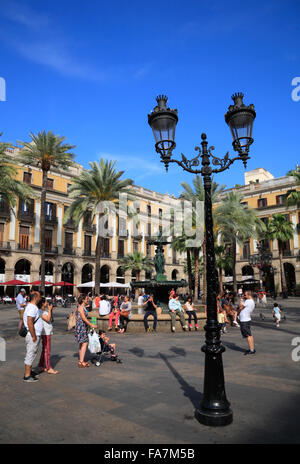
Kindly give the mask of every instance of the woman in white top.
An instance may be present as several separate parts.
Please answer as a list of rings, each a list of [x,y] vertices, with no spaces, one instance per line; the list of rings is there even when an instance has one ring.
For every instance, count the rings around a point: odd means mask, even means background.
[[[42,311],[43,328],[42,337],[41,335],[42,341],[42,351],[40,359],[39,366],[40,370],[43,370],[49,374],[56,374],[59,372],[53,369],[50,364],[51,342],[51,337],[53,333],[52,316],[53,305],[48,303],[43,296],[38,304],[39,309]]]
[[[188,319],[189,331],[191,331],[192,327],[192,325],[191,320],[193,315],[195,326],[195,330],[197,331],[199,327],[198,325],[198,321],[194,306],[191,296],[190,298],[189,296],[184,306],[184,308],[186,312],[188,315]]]

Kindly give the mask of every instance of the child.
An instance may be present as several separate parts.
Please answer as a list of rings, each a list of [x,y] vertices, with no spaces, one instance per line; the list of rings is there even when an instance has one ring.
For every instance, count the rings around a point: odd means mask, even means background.
[[[221,295],[218,295],[217,298],[217,303],[218,321],[220,325],[221,323],[221,329],[222,333],[227,333],[226,324],[227,323],[229,322],[226,315],[226,311],[224,310],[223,309],[221,305]]]
[[[122,363],[121,359],[116,355],[116,345],[114,344],[109,344],[109,339],[106,335],[106,332],[102,330],[99,330],[99,339],[101,346],[101,352],[110,352],[111,354],[111,360],[120,363]]]
[[[281,311],[279,307],[278,303],[274,303],[273,309],[272,312],[273,316],[275,319],[276,327],[279,328],[279,324],[281,319]]]

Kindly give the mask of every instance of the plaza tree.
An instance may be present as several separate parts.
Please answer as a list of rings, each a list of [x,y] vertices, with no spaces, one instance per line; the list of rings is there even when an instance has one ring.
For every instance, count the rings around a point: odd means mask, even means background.
[[[89,162],[90,169],[82,171],[80,175],[72,179],[72,184],[69,189],[69,194],[72,202],[65,215],[65,223],[71,218],[77,226],[82,218],[86,217],[89,212],[92,216],[92,222],[96,216],[99,223],[108,212],[109,214],[111,206],[118,206],[119,195],[123,193],[129,193],[128,187],[134,183],[131,179],[121,179],[125,171],[117,171],[115,168],[115,162],[102,159],[98,162]],[[100,293],[100,278],[101,236],[98,229],[97,230],[96,253],[95,278],[95,293]]]
[[[193,186],[190,186],[187,182],[182,182],[181,185],[184,190],[180,195],[180,198],[189,202],[192,206],[192,223],[195,227],[205,218],[197,216],[197,211],[196,206],[197,202],[204,202],[205,196],[203,181],[201,175],[196,175],[193,180]],[[194,294],[196,299],[198,299],[199,291],[199,260],[200,250],[202,247],[203,255],[203,263],[204,269],[203,276],[204,276],[203,283],[204,293],[203,297],[206,302],[206,247],[205,228],[204,231],[204,239],[202,243],[199,247],[192,247],[191,252],[195,261],[195,285]],[[212,179],[211,192],[212,204],[218,202],[225,188],[225,185],[218,186],[220,185],[213,180]],[[203,223],[201,227],[205,227]]]
[[[32,167],[36,167],[42,170],[41,212],[40,215],[40,242],[41,264],[41,292],[45,295],[45,226],[46,208],[47,186],[48,172],[54,169],[65,171],[69,169],[73,164],[74,154],[69,151],[76,147],[65,143],[66,138],[55,134],[51,131],[47,132],[43,131],[36,134],[30,133],[31,142],[18,142],[22,147],[20,161],[25,165]]]
[[[298,208],[300,205],[300,190],[292,189],[287,192],[286,197],[287,205],[290,206],[295,206],[295,204]],[[287,172],[287,176],[291,176],[295,178],[297,183],[296,187],[300,188],[300,166],[297,165],[295,170],[291,170]]]
[[[32,188],[27,184],[21,181],[17,180],[17,176],[18,172],[14,165],[14,161],[9,155],[7,150],[11,148],[11,144],[0,142],[0,203],[5,207],[14,215],[14,209],[17,203],[17,198],[20,201],[25,201],[34,197],[34,193]],[[3,135],[0,133],[0,137]]]
[[[262,233],[266,230],[266,226],[264,224],[257,216],[256,211],[242,204],[243,196],[236,192],[230,192],[218,207],[214,211],[215,224],[218,232],[221,236],[223,243],[229,243],[231,252],[233,279],[233,290],[237,292],[236,267],[236,257],[237,241],[241,246],[249,237],[260,238]]]
[[[293,228],[293,224],[291,221],[287,221],[286,216],[281,214],[274,214],[271,220],[268,225],[267,232],[267,237],[271,239],[278,239],[278,246],[280,266],[280,271],[282,292],[284,296],[287,296],[287,288],[286,277],[283,264],[283,243],[293,238],[294,231]]]
[[[223,272],[232,268],[232,257],[227,251],[225,246],[221,245],[216,245],[215,248],[216,263],[216,267],[218,271],[219,281],[219,292],[223,294]]]

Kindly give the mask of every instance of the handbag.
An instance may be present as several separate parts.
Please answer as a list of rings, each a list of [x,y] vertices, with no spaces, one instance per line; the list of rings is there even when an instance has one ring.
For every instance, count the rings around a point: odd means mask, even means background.
[[[68,320],[68,330],[72,330],[76,325],[76,318],[75,311],[71,312],[73,313],[70,313]]]
[[[121,312],[120,310],[120,315],[124,317],[128,318],[128,317],[130,313],[130,311],[128,311],[122,310]]]
[[[25,338],[28,332],[28,330],[25,326],[23,321],[23,323],[21,329],[19,331],[19,335],[24,338],[24,336]],[[40,320],[40,316],[35,320],[34,324],[35,326],[35,324],[38,320],[39,318]]]

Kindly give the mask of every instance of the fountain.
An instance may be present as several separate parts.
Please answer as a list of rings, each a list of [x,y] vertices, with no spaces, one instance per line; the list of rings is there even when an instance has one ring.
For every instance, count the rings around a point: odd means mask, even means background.
[[[188,284],[185,279],[177,280],[167,280],[165,273],[165,265],[164,250],[163,246],[171,243],[166,240],[160,233],[157,239],[148,239],[148,243],[151,245],[156,245],[154,263],[156,274],[153,279],[141,281],[132,281],[131,286],[135,289],[139,288],[144,289],[147,294],[153,294],[156,304],[162,308],[163,312],[167,312],[168,308],[169,294],[172,289],[176,290],[178,288],[187,286]]]

